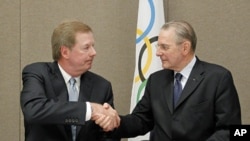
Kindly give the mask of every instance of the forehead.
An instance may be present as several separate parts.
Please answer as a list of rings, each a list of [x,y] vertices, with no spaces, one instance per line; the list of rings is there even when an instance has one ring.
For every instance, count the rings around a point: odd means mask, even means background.
[[[174,42],[175,40],[175,30],[172,28],[168,28],[170,29],[161,29],[161,30],[158,37],[158,42]]]
[[[77,32],[75,35],[76,42],[77,41],[91,40],[94,40],[94,37],[92,32]]]

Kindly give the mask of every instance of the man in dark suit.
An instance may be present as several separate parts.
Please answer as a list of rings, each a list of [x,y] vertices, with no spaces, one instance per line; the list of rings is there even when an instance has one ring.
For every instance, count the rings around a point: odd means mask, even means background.
[[[151,131],[150,141],[229,141],[229,126],[233,124],[241,124],[241,113],[238,95],[230,71],[221,66],[205,62],[198,59],[195,54],[196,44],[196,35],[191,25],[184,21],[173,21],[163,25],[159,34],[158,41],[157,51],[156,55],[160,57],[164,69],[152,74],[148,79],[144,95],[131,114],[125,116],[121,116],[121,120],[120,127],[115,131],[114,136],[118,138],[123,137],[132,137],[144,134]],[[180,80],[175,79],[176,74],[181,76]],[[176,96],[177,92],[176,89],[181,93]],[[101,119],[96,121],[97,123],[102,122]]]
[[[115,110],[111,109],[104,109],[101,104],[108,103],[113,107],[113,95],[111,83],[102,77],[87,70],[91,68],[93,60],[96,55],[96,52],[94,48],[94,39],[92,29],[87,25],[78,21],[69,21],[63,23],[56,27],[52,35],[51,41],[52,45],[52,50],[54,62],[50,63],[46,62],[36,63],[26,66],[23,70],[22,76],[23,84],[23,88],[21,92],[21,107],[24,115],[25,135],[25,141],[95,141],[106,140],[104,131],[108,131],[111,129],[119,126],[119,117]],[[93,120],[94,118],[106,116],[106,125],[102,125],[104,130],[99,127]],[[71,100],[72,96],[75,96],[75,100]]]

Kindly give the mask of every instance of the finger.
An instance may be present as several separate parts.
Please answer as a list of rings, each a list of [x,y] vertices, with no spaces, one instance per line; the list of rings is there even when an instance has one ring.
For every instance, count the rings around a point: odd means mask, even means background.
[[[120,117],[118,116],[116,116],[116,123],[117,123],[115,127],[118,128],[120,125]]]
[[[102,129],[105,131],[112,131],[115,127],[114,128],[113,124],[111,120],[108,122],[107,123],[105,126],[106,127]]]
[[[103,131],[108,132],[113,130],[114,128],[115,127],[111,127],[110,124],[107,128],[103,128]]]
[[[105,116],[105,117],[101,123],[98,125],[100,126],[104,129],[108,129],[107,128],[109,129],[111,127],[109,127],[111,124],[111,118],[107,116]]]
[[[114,109],[112,112],[113,121],[113,125],[116,129],[120,124],[120,118],[118,114]]]
[[[118,122],[115,116],[113,118],[113,125],[114,129],[116,126],[117,128]]]
[[[100,118],[100,117],[103,115],[99,114],[96,113],[92,115],[91,120],[95,120],[94,121]]]
[[[107,127],[111,120],[110,121],[110,117],[103,115],[94,122],[99,125],[99,126],[103,128],[107,128]]]
[[[99,125],[104,121],[105,117],[104,115],[99,115],[99,116],[96,120],[95,118],[95,123]]]

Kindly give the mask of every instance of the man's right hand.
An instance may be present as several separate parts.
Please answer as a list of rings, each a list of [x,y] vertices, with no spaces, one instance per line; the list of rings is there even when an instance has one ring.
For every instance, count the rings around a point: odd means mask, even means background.
[[[104,129],[103,130],[107,132],[107,131],[111,131],[115,128],[119,127],[120,123],[120,118],[116,110],[115,110],[107,103],[105,103],[102,105],[95,103],[89,103],[91,104],[92,112],[91,120],[94,120],[96,124],[97,124]]]

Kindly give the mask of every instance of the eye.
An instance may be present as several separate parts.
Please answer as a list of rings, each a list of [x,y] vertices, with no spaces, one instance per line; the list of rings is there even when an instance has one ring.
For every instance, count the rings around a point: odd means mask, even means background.
[[[158,44],[160,45],[156,45],[157,49],[159,48],[161,50],[168,50],[169,49],[169,45],[165,44]]]
[[[85,51],[88,51],[90,47],[89,45],[85,45],[87,46],[83,46],[82,45],[81,50]]]
[[[80,49],[85,52],[89,52],[90,51],[94,48],[94,44],[86,44],[82,46],[81,45]]]
[[[160,47],[164,50],[170,49],[169,48],[169,46],[165,44],[164,44]]]
[[[84,50],[87,50],[91,47],[88,46],[83,47]]]

